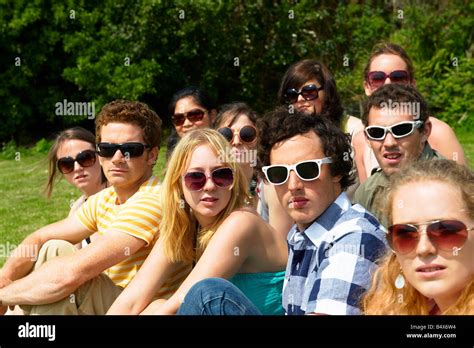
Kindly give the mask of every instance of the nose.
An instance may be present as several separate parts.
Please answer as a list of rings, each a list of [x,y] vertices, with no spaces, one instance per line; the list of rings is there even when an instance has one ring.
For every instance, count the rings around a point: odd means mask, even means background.
[[[420,237],[416,250],[417,255],[421,257],[425,257],[431,255],[436,254],[436,248],[430,240],[425,230],[424,234],[423,232],[420,233]]]
[[[203,188],[203,191],[212,191],[216,189],[216,186],[210,175],[206,175],[206,182]]]
[[[237,146],[241,144],[240,139],[240,138],[237,132],[234,132],[231,145]]]
[[[389,76],[387,76],[384,82],[384,86],[386,84],[391,84],[391,81]]]
[[[74,171],[77,171],[83,169],[83,167],[78,163],[80,162],[76,161],[74,163]]]
[[[113,164],[120,163],[124,161],[125,157],[119,149],[117,149],[111,160]]]
[[[393,147],[398,145],[397,140],[392,134],[391,132],[387,131],[384,141],[384,146],[387,147]]]
[[[292,169],[289,174],[288,183],[288,189],[291,191],[297,191],[301,189],[302,189],[303,185],[301,180]]]
[[[304,101],[305,101],[304,97],[300,94],[299,93],[297,100],[297,102]]]
[[[186,116],[185,121],[183,125],[184,128],[189,128],[193,126],[193,122],[191,122]]]

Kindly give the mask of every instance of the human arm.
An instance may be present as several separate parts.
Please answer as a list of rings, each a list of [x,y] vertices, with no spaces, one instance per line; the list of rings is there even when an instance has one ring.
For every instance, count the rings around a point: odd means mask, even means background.
[[[47,262],[41,267],[24,277],[13,282],[0,290],[0,301],[7,305],[25,304],[30,305],[37,305],[46,304],[58,301],[69,295],[87,281],[97,276],[103,271],[124,260],[144,246],[146,242],[135,237],[119,231],[109,230],[105,235],[86,248],[79,250],[75,253],[67,256],[59,256]]]
[[[428,142],[433,149],[434,149],[447,159],[455,161],[462,165],[466,165],[467,162],[464,151],[455,134],[451,127],[446,123],[434,117],[429,118],[432,124],[431,132],[428,139]]]
[[[154,296],[163,285],[167,279],[181,267],[183,263],[172,263],[165,255],[160,238],[156,243],[142,266],[132,281],[123,291],[113,304],[107,313],[108,315],[129,314],[138,314],[144,310],[150,303]]]
[[[352,143],[354,150],[354,159],[360,183],[363,183],[367,178],[367,174],[364,160],[364,156],[366,149],[368,145],[363,131],[360,131],[353,135]]]
[[[274,186],[270,184],[264,184],[264,189],[265,191],[264,196],[267,202],[268,207],[269,211],[269,225],[274,228],[278,235],[286,240],[288,232],[294,223],[293,219],[289,215],[283,207],[279,201]]]
[[[191,273],[181,285],[174,295],[164,303],[158,306],[154,302],[149,306],[154,307],[159,307],[155,313],[147,308],[142,314],[175,314],[180,306],[190,288],[199,281],[208,278],[215,277],[229,279],[237,273],[242,266],[248,259],[253,257],[253,252],[256,239],[255,222],[256,216],[249,212],[237,211],[230,214],[217,230]]]

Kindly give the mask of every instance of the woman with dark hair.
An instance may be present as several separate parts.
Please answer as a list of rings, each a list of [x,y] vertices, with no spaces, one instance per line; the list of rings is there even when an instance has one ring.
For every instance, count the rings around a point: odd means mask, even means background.
[[[416,86],[413,63],[406,52],[401,46],[391,43],[381,42],[374,47],[364,70],[364,87],[365,93],[368,97],[376,90],[383,85],[393,83],[400,83]],[[428,139],[429,145],[444,157],[453,160],[462,165],[466,165],[466,160],[462,146],[457,139],[455,134],[448,124],[430,115],[429,120],[432,125],[432,130]],[[371,148],[366,145],[363,147],[364,151],[356,153],[356,159],[360,177],[363,182],[367,177],[371,175],[372,171],[379,166]],[[354,140],[358,144],[362,144],[367,143],[363,132]]]
[[[172,151],[178,142],[185,134],[191,130],[199,128],[211,128],[215,118],[216,112],[216,105],[208,93],[204,90],[195,86],[189,86],[178,91],[172,96],[168,109],[174,127],[167,141],[167,158],[169,158]]]
[[[278,96],[279,103],[295,109],[306,114],[318,115],[329,119],[347,134],[351,136],[351,145],[354,151],[353,158],[358,152],[363,153],[365,144],[355,143],[353,141],[357,133],[364,129],[361,120],[355,117],[349,115],[345,115],[337,89],[336,82],[331,73],[325,65],[318,61],[313,59],[305,59],[291,65],[284,75],[279,89]],[[351,196],[359,184],[355,183],[348,191],[349,196]],[[355,166],[356,162],[354,162],[354,169],[360,169]]]
[[[81,127],[74,127],[59,133],[54,142],[48,154],[48,180],[45,191],[49,199],[52,194],[54,185],[58,178],[60,173],[64,176],[69,183],[81,190],[82,194],[71,206],[69,215],[73,214],[89,197],[107,187],[107,181],[97,160],[96,145],[96,140],[94,134],[87,130]],[[89,239],[86,243],[90,243]]]
[[[257,116],[256,112],[250,108],[247,104],[240,102],[235,102],[222,105],[219,109],[214,126],[229,142],[232,148],[231,156],[242,168],[249,186],[247,203],[257,209],[262,218],[274,228],[285,240],[286,234],[291,227],[293,223],[290,217],[281,206],[276,196],[276,193],[272,185],[265,185],[263,181],[259,180],[255,171],[257,156],[257,152],[256,148],[258,133],[256,128]]]
[[[363,128],[360,120],[352,116],[344,116],[344,112],[337,89],[335,80],[326,66],[314,59],[305,59],[294,64],[288,69],[283,77],[278,94],[279,103],[290,105],[299,111],[308,114],[319,114],[329,118],[345,132],[352,136],[357,132]]]

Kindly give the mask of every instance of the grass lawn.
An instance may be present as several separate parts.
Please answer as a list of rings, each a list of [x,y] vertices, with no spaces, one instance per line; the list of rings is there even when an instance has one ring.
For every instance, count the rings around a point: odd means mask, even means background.
[[[0,160],[0,267],[5,261],[5,250],[10,250],[10,246],[17,245],[25,236],[39,228],[67,216],[71,203],[80,196],[79,190],[75,189],[64,180],[59,181],[55,188],[52,198],[48,200],[42,192],[47,179],[47,164],[45,155],[30,155],[21,157],[20,161],[10,160]],[[458,137],[464,148],[470,163],[470,167],[474,168],[474,133],[464,132],[459,132]],[[160,152],[159,160],[154,171],[156,175],[162,178],[163,171],[165,164],[165,154],[166,150],[163,146]]]

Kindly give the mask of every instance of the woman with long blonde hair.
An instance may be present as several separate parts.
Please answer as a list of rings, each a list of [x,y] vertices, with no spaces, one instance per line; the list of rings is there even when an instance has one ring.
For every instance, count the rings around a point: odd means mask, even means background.
[[[467,168],[448,160],[431,160],[418,162],[394,175],[391,179],[386,208],[390,226],[388,230],[387,238],[393,252],[389,252],[374,275],[371,288],[363,299],[364,313],[371,314],[434,315],[439,314],[474,314],[474,173]]]
[[[184,136],[177,145],[169,161],[167,171],[162,188],[162,201],[163,215],[159,239],[150,255],[133,281],[124,291],[111,308],[109,314],[175,314],[189,289],[200,280],[213,277],[228,279],[250,298],[258,309],[267,314],[282,314],[281,293],[287,257],[286,241],[264,222],[254,210],[245,206],[244,202],[247,196],[248,183],[239,164],[232,160],[229,142],[218,132],[210,129],[198,129],[190,132]],[[159,299],[150,304],[155,293],[175,268],[183,264],[194,264],[193,270],[173,296],[167,300]]]

